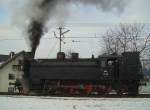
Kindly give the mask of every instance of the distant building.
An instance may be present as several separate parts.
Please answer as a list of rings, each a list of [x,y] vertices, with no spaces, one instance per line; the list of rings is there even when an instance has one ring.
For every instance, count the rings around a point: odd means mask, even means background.
[[[148,59],[142,59],[141,62],[142,62],[142,66],[144,75],[149,76],[150,76],[150,60]]]
[[[12,51],[9,57],[8,59],[8,56],[1,56],[0,54],[0,61],[4,63],[1,63],[0,68],[0,93],[10,93],[8,92],[13,93],[18,92],[18,90],[16,88],[15,84],[17,80],[19,81],[20,79],[20,82],[22,78],[24,73],[22,70],[23,70],[22,61],[23,63],[25,52],[24,51],[20,52],[16,54],[15,55]],[[6,59],[8,60],[5,60]]]
[[[0,55],[0,65],[1,65],[11,56],[8,55]]]

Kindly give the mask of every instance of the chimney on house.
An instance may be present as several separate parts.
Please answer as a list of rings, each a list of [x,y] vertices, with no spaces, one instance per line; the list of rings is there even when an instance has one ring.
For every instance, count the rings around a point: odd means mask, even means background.
[[[10,52],[10,58],[12,58],[15,54],[15,52]]]

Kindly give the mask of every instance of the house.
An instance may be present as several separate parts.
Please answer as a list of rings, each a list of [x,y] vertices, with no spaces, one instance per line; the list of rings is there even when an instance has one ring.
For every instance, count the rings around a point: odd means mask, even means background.
[[[12,53],[14,52],[11,53],[9,58],[3,63],[0,66],[0,93],[17,93],[19,92],[15,85],[16,81],[23,81],[21,80],[22,78],[24,73],[23,70],[23,62],[25,57],[25,53],[27,52],[22,51],[16,54]]]

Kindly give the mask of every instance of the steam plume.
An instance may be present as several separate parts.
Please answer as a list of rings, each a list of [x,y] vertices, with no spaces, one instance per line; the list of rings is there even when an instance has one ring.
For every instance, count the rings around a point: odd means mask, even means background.
[[[34,54],[40,42],[40,40],[44,33],[43,32],[43,28],[44,28],[47,21],[51,19],[53,16],[61,14],[63,11],[63,13],[68,13],[68,11],[66,11],[69,4],[74,3],[78,4],[81,3],[85,5],[93,5],[98,7],[104,11],[108,11],[113,9],[119,10],[123,10],[124,6],[125,7],[127,0],[27,0],[25,8],[24,9],[23,8],[24,12],[22,12],[29,21],[29,24],[27,28],[27,32],[29,37],[31,50]],[[59,5],[65,5],[58,10],[57,7],[59,7]],[[59,17],[57,20],[59,21]],[[64,14],[66,15],[68,14]]]

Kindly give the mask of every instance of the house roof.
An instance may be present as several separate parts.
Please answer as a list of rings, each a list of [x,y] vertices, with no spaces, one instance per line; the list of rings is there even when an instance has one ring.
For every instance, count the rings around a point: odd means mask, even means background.
[[[8,55],[0,55],[0,62],[6,61],[10,56]]]
[[[14,60],[16,58],[22,54],[26,53],[23,51],[22,51],[18,53],[13,56],[12,58],[10,57],[3,63],[0,65],[0,69],[1,69],[10,62]]]

